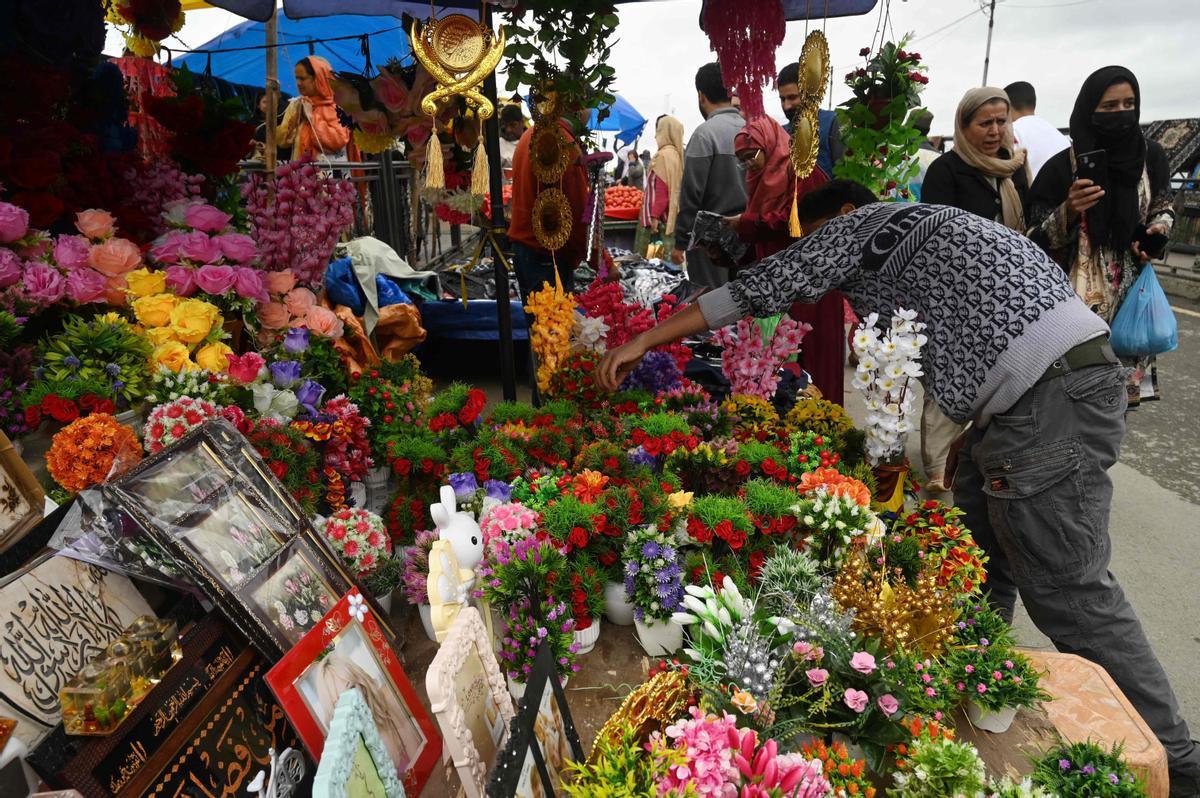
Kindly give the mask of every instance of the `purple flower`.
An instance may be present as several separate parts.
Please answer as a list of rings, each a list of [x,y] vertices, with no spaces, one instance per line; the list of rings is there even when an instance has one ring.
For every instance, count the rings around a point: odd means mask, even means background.
[[[1064,771],[1068,771],[1071,769],[1072,765],[1070,761],[1066,759],[1060,759],[1058,764],[1060,768]]]
[[[62,299],[66,292],[66,282],[61,273],[49,266],[41,263],[34,263],[27,267],[23,276],[24,290],[26,296],[42,305],[51,305]]]
[[[1088,775],[1094,775],[1096,771],[1095,767],[1090,763],[1081,768],[1081,773]]]
[[[325,388],[319,383],[313,380],[306,379],[296,391],[296,397],[299,404],[305,408],[310,415],[316,415],[318,406],[325,392]]]
[[[661,548],[657,542],[649,541],[642,546],[642,556],[648,559],[653,559],[659,557],[661,553]]]
[[[1108,774],[1108,779],[1112,785],[1118,785],[1120,780],[1118,776],[1114,773]]]
[[[631,464],[636,467],[647,467],[652,468],[657,465],[657,457],[648,453],[640,446],[629,454],[629,460]]]
[[[245,299],[249,299],[259,303],[268,303],[270,299],[264,284],[261,272],[256,269],[242,266],[236,269],[234,288],[239,296]]]
[[[289,354],[298,354],[307,350],[309,343],[309,331],[305,328],[291,328],[286,335],[283,343],[283,347]]]
[[[456,498],[460,500],[465,500],[473,497],[478,488],[478,483],[474,474],[468,472],[451,474],[448,479],[450,484],[454,489]]]
[[[656,395],[678,387],[681,375],[673,356],[666,352],[653,351],[646,354],[642,361],[626,379],[621,386],[621,390],[644,390]]]
[[[270,370],[273,381],[278,388],[286,388],[299,380],[301,371],[301,364],[296,361],[283,360],[270,364]]]
[[[510,485],[504,482],[497,480],[488,480],[483,484],[487,497],[502,502],[510,502],[512,497],[512,489]]]

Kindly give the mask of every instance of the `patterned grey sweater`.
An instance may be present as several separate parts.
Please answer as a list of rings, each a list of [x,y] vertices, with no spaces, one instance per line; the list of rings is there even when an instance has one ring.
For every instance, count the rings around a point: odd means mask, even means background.
[[[962,210],[938,205],[879,203],[833,219],[787,249],[752,266],[727,285],[701,297],[698,304],[710,328],[717,329],[748,315],[763,317],[783,312],[795,301],[812,303],[833,289],[842,291],[860,318],[876,311],[885,320],[898,308],[916,310],[930,340],[922,351],[923,382],[949,417],[961,422],[972,419],[985,426],[992,416],[1008,409],[1035,383],[1055,359],[1074,346],[1108,332],[1108,326],[1078,299],[1062,270],[1037,245],[1009,229]]]

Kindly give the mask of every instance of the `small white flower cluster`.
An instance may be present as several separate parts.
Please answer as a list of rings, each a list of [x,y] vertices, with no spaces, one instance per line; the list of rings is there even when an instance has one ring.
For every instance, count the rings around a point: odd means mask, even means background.
[[[577,310],[574,315],[574,326],[572,332],[572,350],[577,351],[592,351],[603,354],[607,349],[606,342],[609,329],[605,321],[601,318],[595,318],[584,315]]]
[[[885,528],[878,516],[867,507],[860,506],[854,498],[844,495],[833,495],[824,487],[818,487],[791,509],[802,525],[813,532],[820,540],[821,545],[816,548],[828,552],[828,564],[838,568],[844,560],[846,554],[857,538],[864,538],[871,544],[876,543],[882,538]]]
[[[150,405],[164,404],[186,396],[215,402],[224,386],[224,377],[205,370],[186,371],[177,373],[160,365],[152,376],[151,391],[145,398]]]
[[[853,338],[852,345],[859,364],[852,384],[864,394],[868,412],[866,423],[868,459],[874,466],[904,454],[906,434],[914,428],[908,418],[914,406],[914,393],[910,388],[910,381],[923,375],[920,363],[921,349],[929,339],[923,333],[927,325],[916,321],[916,311],[898,309],[892,318],[890,330],[878,329],[878,314],[873,313],[863,320]]]

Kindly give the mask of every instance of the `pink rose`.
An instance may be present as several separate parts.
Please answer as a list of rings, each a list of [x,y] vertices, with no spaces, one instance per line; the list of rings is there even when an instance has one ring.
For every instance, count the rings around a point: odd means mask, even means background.
[[[61,300],[66,293],[67,286],[64,278],[58,270],[42,263],[34,263],[28,265],[23,274],[24,294],[41,305],[51,305]]]
[[[288,311],[293,318],[302,319],[306,317],[309,308],[316,304],[316,298],[312,291],[306,288],[293,288],[287,293],[284,299],[284,303]]]
[[[249,236],[238,233],[232,233],[217,237],[216,240],[225,258],[229,261],[244,265],[251,263],[258,257],[258,250],[255,241]]]
[[[176,264],[167,267],[165,271],[167,285],[174,294],[181,297],[190,297],[197,291],[196,278],[196,270],[190,267]]]
[[[258,308],[258,317],[264,329],[273,330],[284,329],[288,327],[291,317],[286,307],[279,303],[269,302],[262,305]]]
[[[54,244],[54,259],[62,267],[69,270],[77,269],[87,265],[90,243],[84,237],[72,235],[59,235]]]
[[[107,292],[107,277],[92,269],[83,267],[71,271],[67,278],[67,295],[74,303],[83,304],[105,301]]]
[[[231,378],[242,384],[249,384],[255,382],[266,363],[264,358],[256,352],[249,352],[240,356],[230,354],[226,356],[230,363],[228,373]]]
[[[93,240],[98,240],[107,238],[113,234],[116,220],[112,214],[106,211],[98,209],[88,209],[77,213],[75,223],[78,230],[87,238]]]
[[[121,238],[111,238],[103,242],[92,246],[89,252],[88,263],[95,269],[108,277],[119,277],[137,268],[142,265],[142,258],[140,249],[131,241]]]
[[[208,233],[218,233],[227,227],[232,217],[216,208],[209,205],[200,204],[190,206],[186,209],[184,217],[186,225],[196,230]]]
[[[32,241],[16,250],[18,255],[27,260],[44,260],[50,253],[52,249],[52,241],[47,237],[43,237],[39,236]]]
[[[865,674],[871,674],[876,668],[876,662],[874,656],[867,652],[863,651],[859,651],[854,654],[850,661],[851,668],[860,673]]]
[[[275,272],[268,272],[264,274],[265,285],[268,292],[274,295],[288,294],[295,286],[295,274],[289,270]]]
[[[21,259],[10,249],[0,248],[0,289],[7,288],[20,280],[23,271]]]
[[[826,683],[829,674],[827,670],[819,668],[806,670],[806,676],[810,684],[814,687],[821,687]]]
[[[234,286],[236,278],[236,272],[233,267],[225,266],[205,265],[196,270],[195,277],[197,287],[202,291],[211,295],[220,296],[231,290]]]
[[[26,210],[18,206],[5,202],[0,202],[0,243],[11,243],[23,237],[27,233],[29,226],[29,215]]]
[[[869,696],[865,692],[851,688],[847,688],[844,693],[844,703],[856,713],[861,713],[865,711],[869,703]]]
[[[382,71],[379,75],[371,81],[371,87],[376,99],[384,105],[387,110],[395,113],[403,110],[407,102],[409,93],[408,88],[394,78],[387,71]]]
[[[341,338],[344,333],[344,324],[332,310],[319,306],[309,307],[306,317],[306,325],[311,332],[321,336],[333,339]]]
[[[236,269],[235,289],[239,296],[248,299],[252,299],[260,303],[268,302],[269,298],[263,284],[262,274],[259,270],[248,267],[240,267]]]
[[[169,264],[178,264],[180,256],[180,249],[185,239],[186,234],[177,231],[173,231],[160,238],[150,249],[150,257],[159,262]]]
[[[877,704],[882,712],[889,717],[897,712],[899,707],[898,700],[890,694],[884,694],[877,699]]]
[[[194,232],[181,235],[179,247],[179,257],[193,262],[199,265],[215,263],[221,259],[222,253],[219,244],[205,232]]]

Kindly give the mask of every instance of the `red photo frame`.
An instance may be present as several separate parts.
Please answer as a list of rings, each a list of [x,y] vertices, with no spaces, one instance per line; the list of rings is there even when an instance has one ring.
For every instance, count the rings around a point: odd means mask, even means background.
[[[432,717],[420,702],[397,657],[388,632],[376,621],[374,609],[357,590],[352,589],[267,673],[266,680],[310,754],[319,762],[337,699],[343,690],[356,686],[365,695],[385,745],[409,796],[419,795],[442,754],[442,742]]]

